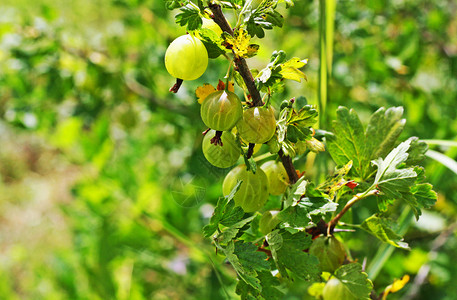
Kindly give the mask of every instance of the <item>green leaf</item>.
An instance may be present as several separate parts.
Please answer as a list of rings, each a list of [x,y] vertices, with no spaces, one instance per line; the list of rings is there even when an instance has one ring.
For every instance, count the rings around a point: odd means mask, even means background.
[[[280,285],[280,281],[276,277],[272,276],[271,272],[265,271],[261,271],[263,272],[258,272],[258,278],[262,287],[262,291],[260,292],[254,289],[249,285],[248,285],[242,280],[238,281],[236,288],[236,293],[241,296],[241,299],[267,299],[269,300],[282,299],[285,294],[275,287]]]
[[[172,10],[183,6],[189,3],[189,0],[166,0],[165,4],[166,4],[167,9]]]
[[[364,133],[364,129],[357,115],[353,109],[349,110],[345,107],[339,107],[337,111],[337,120],[333,121],[332,126],[335,134],[327,136],[327,148],[330,154],[337,165],[342,166],[348,163],[349,161],[353,161],[352,171],[354,175],[364,178],[368,175],[364,173],[367,165],[369,164],[369,160],[363,156],[365,152],[366,139]]]
[[[223,198],[219,199],[212,216],[208,225],[204,226],[203,231],[205,237],[210,237],[215,232],[219,229],[219,222],[226,226],[230,226],[240,221],[244,214],[244,213],[241,207],[235,206],[233,199],[235,194],[239,189],[241,185],[242,181],[239,181],[232,190],[230,194]]]
[[[371,117],[366,130],[367,143],[364,155],[368,160],[377,159],[375,158],[384,157],[389,153],[394,146],[397,139],[403,130],[406,122],[406,120],[402,119],[403,111],[403,107],[393,107],[388,109],[382,108],[378,109]]]
[[[202,24],[202,21],[199,8],[192,4],[190,3],[180,8],[181,12],[175,16],[176,23],[177,23],[181,26],[187,26],[187,30],[191,31],[200,28]]]
[[[238,222],[234,224],[229,227],[222,230],[216,237],[217,241],[221,244],[225,244],[229,242],[236,237],[240,230],[242,228],[248,223],[252,221],[256,216],[257,215],[252,215],[254,216],[249,217]]]
[[[256,271],[248,268],[245,268],[235,253],[235,245],[233,241],[231,241],[226,248],[222,248],[222,249],[228,260],[234,268],[238,275],[245,283],[257,290],[261,292],[262,288],[260,284],[260,279],[256,278],[257,274]]]
[[[403,130],[405,124],[405,120],[401,118],[403,113],[403,107],[395,107],[387,109],[381,108],[372,115],[365,131],[355,111],[340,107],[337,112],[337,120],[333,121],[334,135],[327,135],[327,148],[334,161],[339,165],[343,165],[352,160],[353,162],[352,175],[360,177],[366,181],[373,173],[373,166],[369,163],[373,160],[384,156],[391,151],[398,137]],[[416,152],[412,158],[419,159],[422,145],[418,145],[417,150],[414,146]]]
[[[302,231],[295,234],[282,230],[283,231],[276,230],[268,234],[266,238],[271,250],[273,258],[279,271],[284,278],[290,278],[289,271],[292,276],[305,280],[314,280],[318,281],[320,272],[318,259],[314,256],[304,252],[303,250],[308,249],[312,243],[311,236]]]
[[[257,251],[258,247],[251,243],[247,242],[234,242],[235,246],[234,253],[238,258],[243,267],[251,270],[262,271],[266,271],[270,270],[270,265],[267,259],[267,255],[263,252]]]
[[[352,263],[343,265],[335,271],[335,277],[342,282],[344,286],[350,293],[354,299],[366,300],[370,300],[370,295],[373,288],[373,284],[368,278],[367,274],[362,271],[362,266],[357,263]]]
[[[410,148],[408,151],[409,155],[406,164],[410,166],[415,165],[419,163],[425,158],[425,154],[428,150],[428,146],[425,142],[420,140],[416,137],[411,137],[410,139],[411,141]]]
[[[216,58],[227,51],[226,50],[222,45],[222,41],[224,41],[213,31],[209,29],[205,28],[201,28],[198,30],[198,34],[201,40],[205,46],[208,52],[208,57],[211,58]]]
[[[392,245],[396,247],[405,249],[409,249],[408,244],[403,242],[403,238],[395,233],[391,228],[392,221],[386,218],[378,217],[377,215],[373,215],[367,219],[359,226],[366,231],[379,239],[384,242]]]
[[[316,109],[314,105],[306,105],[302,107],[298,113],[294,111],[293,112],[290,117],[290,118],[287,123],[289,124],[293,124],[299,126],[305,127],[306,126],[308,127],[313,125],[316,124],[318,115],[318,111]]]
[[[375,178],[374,185],[383,193],[380,196],[381,210],[385,210],[387,201],[395,199],[400,199],[408,203],[411,207],[417,220],[421,214],[421,208],[430,208],[436,201],[437,197],[430,184],[424,183],[425,178],[423,169],[419,167],[404,167],[408,157],[408,151],[413,140],[409,139],[398,146],[390,152],[384,160],[380,158],[373,162],[378,168]]]

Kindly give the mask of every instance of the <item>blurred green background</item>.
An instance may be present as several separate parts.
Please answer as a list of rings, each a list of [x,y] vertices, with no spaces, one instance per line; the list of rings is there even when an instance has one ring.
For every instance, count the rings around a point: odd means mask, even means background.
[[[167,92],[174,81],[166,72],[163,61],[166,48],[173,39],[186,32],[174,23],[174,12],[167,11],[161,0],[34,0],[2,0],[0,4],[0,299],[213,299],[234,298],[235,273],[215,252],[210,241],[202,238],[201,229],[206,223],[221,192],[221,182],[228,170],[218,169],[207,163],[201,152],[202,131],[206,129],[199,116],[199,105],[194,94],[195,88],[205,82],[214,84],[225,75],[227,64],[224,58],[212,60],[206,73],[198,80],[185,83],[177,95]],[[424,139],[457,140],[457,3],[452,0],[343,1],[338,1],[335,22],[334,58],[327,115],[331,120],[339,104],[354,108],[364,120],[380,106],[404,106],[407,120],[404,138],[414,135]],[[432,250],[440,233],[453,226],[457,215],[457,176],[442,165],[429,159],[424,162],[428,175],[440,197],[433,210],[425,212],[419,223],[412,225],[405,237],[414,251],[395,250],[374,283],[378,291],[405,274],[415,277],[424,264],[431,270],[414,299],[457,299],[456,278],[457,235],[451,231],[437,251]],[[275,104],[294,96],[304,95],[309,103],[316,104],[318,64],[318,1],[297,0],[294,7],[284,13],[286,26],[267,33],[257,57],[248,60],[250,67],[261,69],[268,62],[272,50],[282,49],[291,57],[309,58],[309,64],[304,70],[308,77],[306,83],[288,83],[284,91],[273,98]],[[370,260],[381,244],[362,232],[343,236],[354,257]],[[306,283],[298,282],[288,289],[287,299],[307,299]],[[404,289],[388,299],[406,299],[413,286],[412,280]],[[452,158],[457,156],[457,148],[433,147]],[[296,165],[312,179],[314,172],[303,160]],[[353,213],[356,219],[368,216],[361,207]]]

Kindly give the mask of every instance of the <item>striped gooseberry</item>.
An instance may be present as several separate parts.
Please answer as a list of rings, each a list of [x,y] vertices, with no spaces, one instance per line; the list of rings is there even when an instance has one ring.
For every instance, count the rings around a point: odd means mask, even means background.
[[[210,94],[203,100],[201,107],[201,117],[206,126],[217,131],[226,131],[232,129],[242,116],[242,108],[241,101],[235,93],[223,90],[224,91],[217,91]]]
[[[284,193],[289,183],[289,178],[287,173],[282,163],[277,162],[273,160],[272,161],[268,161],[263,164],[261,168],[265,173],[267,175],[269,183],[269,190],[270,194],[275,195],[280,195]]]
[[[322,295],[324,300],[355,300],[360,299],[351,294],[351,293],[347,287],[340,280],[336,278],[331,278],[325,285],[323,289],[323,293]]]
[[[315,256],[319,259],[320,265],[321,270],[327,272],[333,272],[342,265],[345,259],[346,255],[344,246],[337,238],[333,236],[327,237],[321,236],[314,240],[309,250],[309,253]]]
[[[266,142],[271,139],[275,132],[276,126],[276,121],[272,107],[267,108],[263,107],[253,107],[244,111],[242,119],[237,123],[237,129],[240,135],[243,139],[249,143],[262,144]]]
[[[215,136],[216,132],[215,130],[211,130],[206,133],[202,143],[202,150],[205,157],[211,164],[217,167],[222,168],[227,168],[233,166],[237,161],[241,154],[240,146],[236,140],[236,136],[232,132],[228,131],[224,131],[221,137],[222,145],[218,145],[211,143],[211,139]]]
[[[268,180],[264,172],[258,167],[255,174],[252,172],[247,170],[245,165],[239,165],[231,170],[224,179],[223,186],[223,192],[224,196],[227,196],[237,184],[238,180],[242,181],[239,189],[234,196],[235,205],[240,206],[246,212],[253,212],[261,209],[264,205],[268,198]]]
[[[188,34],[186,34],[175,39],[168,47],[165,54],[165,66],[170,75],[178,79],[187,80],[194,80],[200,77],[206,70],[208,63],[208,53],[203,43],[197,38]]]
[[[266,211],[262,216],[259,221],[259,228],[260,232],[264,235],[266,235],[272,231],[280,222],[280,220],[275,216],[280,212],[278,211]]]

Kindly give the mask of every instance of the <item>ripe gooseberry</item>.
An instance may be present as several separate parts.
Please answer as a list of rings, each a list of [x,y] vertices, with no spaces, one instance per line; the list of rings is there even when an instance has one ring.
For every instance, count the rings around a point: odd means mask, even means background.
[[[258,210],[263,207],[268,197],[268,181],[264,172],[258,167],[255,174],[247,170],[245,165],[239,165],[230,171],[226,176],[223,183],[223,192],[224,196],[227,196],[237,184],[238,180],[242,181],[241,185],[234,197],[235,205],[240,206],[246,212],[253,212]]]
[[[321,271],[333,272],[342,265],[346,256],[346,252],[343,245],[337,238],[333,236],[327,237],[321,236],[314,240],[309,250],[309,253],[315,256],[319,259]]]
[[[209,130],[203,139],[202,146],[202,150],[205,157],[211,164],[217,167],[222,168],[227,168],[233,166],[237,161],[241,154],[240,146],[238,144],[235,136],[232,132],[228,131],[224,131],[221,137],[222,145],[216,145],[211,143],[211,139],[215,136],[216,132],[215,130]]]
[[[208,63],[208,53],[203,43],[197,38],[188,34],[186,34],[175,39],[168,47],[165,54],[165,66],[170,75],[178,79],[187,80],[194,80],[200,77],[206,70]]]
[[[260,219],[259,223],[259,227],[260,231],[263,235],[265,235],[271,232],[280,222],[280,220],[275,216],[280,212],[278,211],[268,211],[264,213]]]
[[[221,36],[222,32],[222,30],[214,21],[214,20],[206,18],[203,18],[202,21],[202,28],[205,28],[210,30],[217,34],[217,36]]]
[[[242,119],[237,123],[237,129],[240,135],[243,139],[249,143],[262,144],[266,142],[271,139],[275,132],[276,126],[276,120],[274,116],[274,112],[272,108],[257,107],[253,107],[244,111]]]
[[[271,195],[280,195],[284,193],[286,189],[289,184],[289,178],[287,173],[284,167],[281,163],[274,161],[266,161],[260,168],[264,171],[268,178],[269,184],[269,191]]]
[[[336,278],[331,278],[325,285],[323,291],[323,299],[326,300],[356,300],[359,299],[355,297],[340,280]]]
[[[232,129],[242,116],[242,108],[241,101],[235,93],[228,91],[216,91],[207,96],[202,103],[201,108],[201,117],[206,126],[217,131],[224,131]]]

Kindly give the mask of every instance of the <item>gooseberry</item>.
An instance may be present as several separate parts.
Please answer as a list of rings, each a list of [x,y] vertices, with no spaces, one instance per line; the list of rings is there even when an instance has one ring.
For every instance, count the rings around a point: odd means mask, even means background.
[[[326,300],[357,300],[357,299],[340,280],[336,278],[331,278],[325,285],[323,289],[323,299]]]
[[[222,90],[224,91],[217,91],[210,94],[203,100],[201,107],[201,117],[206,126],[218,131],[224,131],[232,129],[242,116],[242,106],[240,100],[236,94],[232,92]]]
[[[249,143],[262,144],[266,142],[271,139],[275,132],[276,126],[276,122],[272,108],[257,107],[253,107],[244,111],[242,119],[237,123],[237,129],[240,135],[243,139]]]
[[[210,30],[217,34],[217,36],[220,36],[222,34],[222,30],[214,21],[214,20],[206,18],[203,18],[202,21],[202,28],[205,28]]]
[[[333,272],[343,264],[346,254],[343,244],[334,236],[327,237],[321,236],[314,240],[309,250],[309,253],[315,256],[319,259],[321,271]]]
[[[206,70],[208,63],[208,53],[203,43],[197,38],[188,34],[177,38],[170,44],[165,53],[165,66],[170,75],[178,79],[187,80],[194,80],[200,77]]]
[[[269,190],[270,194],[275,195],[280,195],[284,193],[289,183],[289,178],[287,173],[284,167],[281,163],[274,161],[267,161],[260,167],[264,171],[268,178],[269,184]]]
[[[221,137],[222,145],[216,145],[211,143],[211,139],[215,136],[216,132],[215,130],[209,130],[203,139],[202,146],[202,150],[205,157],[211,164],[217,167],[222,168],[227,168],[234,165],[237,161],[241,154],[240,147],[236,140],[236,136],[232,132],[228,131],[224,131]]]
[[[280,222],[280,220],[275,216],[280,212],[278,211],[266,211],[262,216],[260,219],[259,223],[259,227],[260,231],[263,235],[265,235],[271,232]]]
[[[255,174],[247,169],[245,165],[239,165],[230,171],[226,176],[223,183],[223,192],[224,196],[227,196],[237,184],[238,180],[242,181],[241,185],[234,197],[235,205],[240,206],[246,212],[253,212],[258,210],[263,207],[268,197],[268,179],[264,172],[258,167]]]

